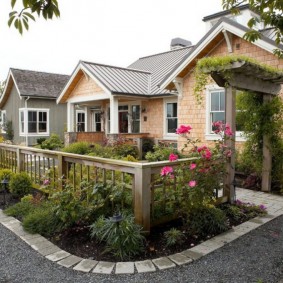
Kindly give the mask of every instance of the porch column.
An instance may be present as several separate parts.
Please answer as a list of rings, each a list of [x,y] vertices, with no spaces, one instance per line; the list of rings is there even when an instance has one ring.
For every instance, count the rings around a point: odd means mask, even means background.
[[[268,137],[269,136],[264,135],[263,138],[263,155],[262,174],[262,179],[261,190],[267,192],[269,192],[271,189],[271,180],[272,160],[272,154],[270,148],[270,141]],[[263,103],[267,103],[272,100],[272,96],[267,94],[264,94],[263,99]]]
[[[232,139],[230,139],[226,141],[226,145],[231,149],[233,153],[229,159],[229,162],[227,162],[226,169],[226,175],[224,179],[224,196],[227,196],[230,203],[233,203],[235,200],[235,191],[233,182],[235,177],[235,144],[236,122],[236,91],[237,90],[230,86],[226,88],[225,89],[225,118],[226,122],[230,125],[233,135]]]
[[[74,120],[75,108],[73,103],[68,102],[67,105],[67,132],[73,132],[75,131],[74,126]]]
[[[119,133],[118,120],[119,122],[118,109],[118,98],[114,97],[111,94],[110,101],[110,134],[117,134]]]

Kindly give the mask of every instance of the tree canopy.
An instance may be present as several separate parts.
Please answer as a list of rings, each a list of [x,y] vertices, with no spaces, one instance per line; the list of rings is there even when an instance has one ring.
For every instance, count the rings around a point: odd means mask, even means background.
[[[283,44],[283,1],[281,0],[228,0],[222,0],[223,9],[228,10],[230,9],[232,13],[236,14],[239,13],[238,6],[245,4],[249,4],[251,10],[260,15],[260,20],[264,23],[265,27],[273,27],[275,35],[275,41],[278,46],[274,51],[275,54],[281,58],[283,58],[283,50],[278,45]],[[251,17],[248,23],[249,30],[246,33],[244,37],[247,41],[254,42],[261,38],[261,33],[257,30],[255,28],[258,21],[257,17]]]
[[[20,10],[16,11],[14,10],[16,2],[20,2],[17,0],[11,0],[11,4],[12,10],[9,14],[8,24],[10,27],[13,23],[16,29],[22,34],[24,29],[28,30],[29,26],[29,20],[35,21],[35,13],[38,17],[42,17],[47,20],[53,18],[54,16],[59,17],[60,13],[58,4],[57,0],[22,0],[20,6]]]

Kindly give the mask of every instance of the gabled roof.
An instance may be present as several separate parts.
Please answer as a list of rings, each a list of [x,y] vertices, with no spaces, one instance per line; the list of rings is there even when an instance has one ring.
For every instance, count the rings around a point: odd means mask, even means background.
[[[8,98],[14,84],[16,88],[20,97],[27,96],[35,98],[48,99],[56,99],[59,95],[61,90],[68,80],[70,76],[66,75],[58,74],[42,72],[26,70],[17,69],[11,68],[8,75],[6,82],[5,88],[1,97],[0,102],[0,109],[5,104]]]
[[[170,91],[163,89],[159,89],[158,85],[163,78],[189,53],[192,47],[186,47],[141,58],[136,61],[127,68],[106,65],[84,61],[79,62],[69,80],[65,86],[57,100],[57,103],[63,103],[67,101],[69,96],[84,73],[91,77],[105,92],[108,96],[102,96],[105,98],[109,98],[109,95],[113,94],[120,95],[133,95],[146,97],[150,96],[169,95]]]
[[[160,88],[164,88],[168,87],[175,78],[179,76],[183,77],[186,72],[184,71],[188,69],[190,64],[193,64],[194,61],[200,57],[207,56],[213,46],[211,46],[212,42],[215,46],[223,37],[223,31],[230,32],[242,38],[248,29],[242,25],[230,19],[223,17],[212,27],[198,43],[190,51],[180,62],[171,72],[167,74],[161,82],[159,86]],[[274,40],[268,37],[263,34],[261,38],[254,42],[253,44],[258,46],[263,49],[273,54],[273,49],[278,48]],[[279,45],[279,49],[283,47],[282,45]],[[194,66],[190,66],[191,70]]]
[[[14,79],[14,82],[17,86],[18,91],[21,96],[27,96],[53,98],[57,98],[64,85],[65,85],[69,78],[69,76],[65,75],[50,73],[33,71],[16,69],[11,68],[11,73]]]
[[[150,94],[150,73],[144,71],[118,67],[94,63],[89,62],[81,61],[81,64],[105,87],[113,94],[125,93],[134,94]]]
[[[167,93],[168,91],[159,88],[158,86],[165,76],[172,71],[193,48],[193,46],[186,47],[177,49],[162,53],[140,58],[129,66],[129,68],[132,68],[147,71],[151,73],[151,94],[156,94]]]

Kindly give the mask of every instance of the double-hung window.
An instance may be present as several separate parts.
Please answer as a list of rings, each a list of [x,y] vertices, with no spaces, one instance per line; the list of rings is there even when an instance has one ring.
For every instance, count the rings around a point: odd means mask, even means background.
[[[132,105],[131,109],[132,111],[132,130],[131,128],[132,133],[140,133],[140,105]]]
[[[178,126],[178,103],[175,101],[165,101],[165,137],[176,137],[175,133]]]
[[[207,117],[206,122],[207,120],[206,127],[206,139],[210,140],[214,140],[215,139],[215,135],[213,132],[213,128],[212,124],[217,121],[221,121],[225,124],[225,90],[223,89],[217,88],[219,89],[212,89],[208,91],[207,96]],[[236,136],[237,140],[243,140],[242,126],[239,122],[239,117],[240,113],[237,109],[237,102],[236,104]]]
[[[19,115],[20,119],[20,134],[27,134],[31,136],[36,135],[49,135],[49,109],[20,109]]]

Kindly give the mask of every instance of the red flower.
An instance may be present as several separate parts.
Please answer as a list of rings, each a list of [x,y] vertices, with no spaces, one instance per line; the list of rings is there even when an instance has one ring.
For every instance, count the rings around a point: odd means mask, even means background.
[[[166,166],[161,169],[161,174],[160,172],[161,176],[167,176],[172,174],[173,172],[173,168],[169,166]]]
[[[189,125],[185,126],[187,125],[181,125],[178,129],[177,127],[176,134],[184,134],[188,133],[189,134],[191,129],[193,128]]]
[[[173,153],[172,152],[169,156],[169,161],[172,161],[170,162],[178,160],[178,155],[177,155]]]

